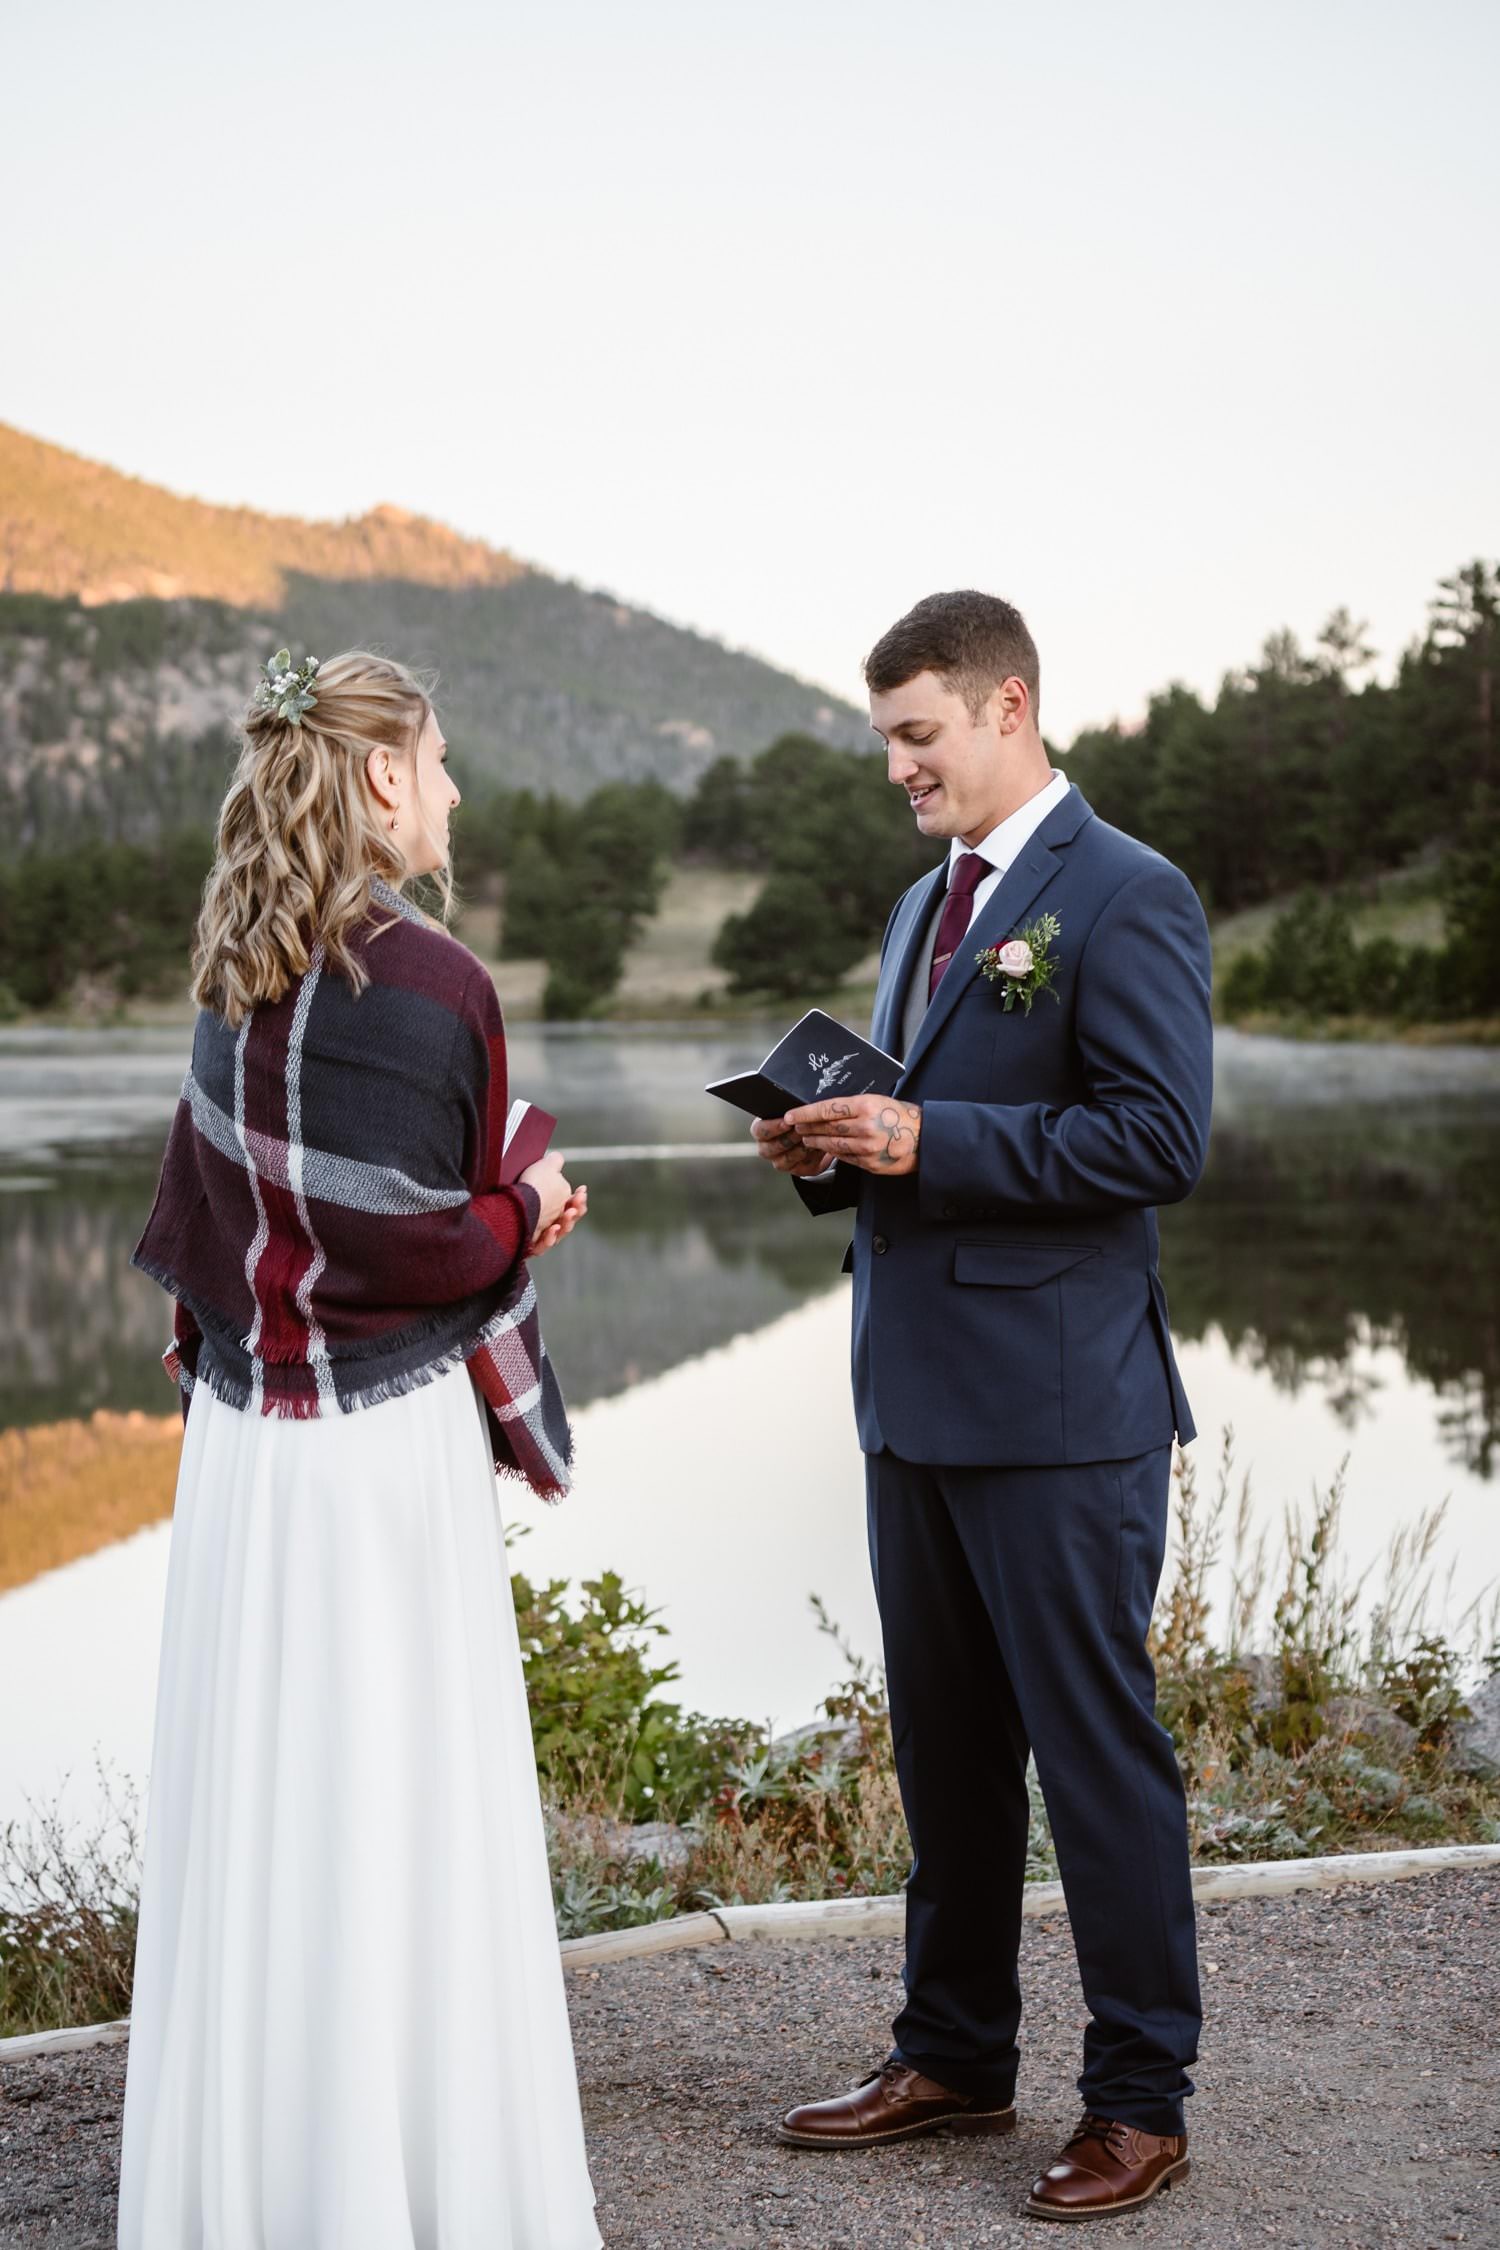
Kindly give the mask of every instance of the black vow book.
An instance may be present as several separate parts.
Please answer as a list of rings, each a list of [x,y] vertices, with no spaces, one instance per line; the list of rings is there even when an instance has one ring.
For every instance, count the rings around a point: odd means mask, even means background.
[[[705,1091],[754,1117],[764,1120],[779,1118],[792,1109],[827,1099],[870,1093],[890,1094],[904,1066],[897,1060],[821,1010],[810,1010],[768,1054],[758,1071],[710,1083]]]

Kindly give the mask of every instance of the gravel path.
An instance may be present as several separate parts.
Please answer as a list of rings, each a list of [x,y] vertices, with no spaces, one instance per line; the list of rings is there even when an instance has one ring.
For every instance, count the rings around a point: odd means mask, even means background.
[[[1451,2242],[1500,2250],[1500,1877],[1465,1873],[1204,1908],[1199,1925],[1208,2014],[1190,2119],[1195,2177],[1142,2212],[1111,2222],[1101,2238],[1225,2250],[1271,2242],[1308,2250],[1428,2250]],[[932,2139],[879,2151],[830,2156],[781,2149],[772,2132],[783,2107],[845,2087],[882,2057],[899,1991],[899,1948],[884,1941],[728,1945],[581,1972],[568,1979],[601,2227],[610,2250],[690,2250],[793,2241],[802,2250],[954,2250],[1051,2242],[1053,2236],[1017,2212],[1028,2183],[1072,2127],[1082,2010],[1065,1918],[1026,1924],[1022,1970],[1029,2001],[1017,2134],[1002,2141]],[[0,2250],[111,2250],[125,2047],[91,2049],[0,2069]]]

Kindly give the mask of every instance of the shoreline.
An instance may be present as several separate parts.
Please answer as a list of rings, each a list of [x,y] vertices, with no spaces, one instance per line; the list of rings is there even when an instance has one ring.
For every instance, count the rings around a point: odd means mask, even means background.
[[[736,1032],[753,1023],[777,1024],[814,1006],[852,1023],[870,1015],[875,986],[863,985],[782,1000],[764,994],[737,1000],[716,994],[710,1007],[651,994],[613,1006],[603,1014],[574,1019],[547,1019],[530,1001],[504,1001],[504,965],[485,961],[500,991],[507,1024],[563,1036],[660,1031]],[[1458,1020],[1410,1022],[1395,1018],[1282,1016],[1260,1012],[1237,1018],[1215,1018],[1214,1031],[1232,1031],[1248,1038],[1280,1039],[1305,1044],[1487,1050],[1500,1045],[1500,1016]],[[112,1009],[26,1011],[0,1022],[0,1035],[63,1032],[112,1033],[191,1028],[197,1012],[189,1001],[174,1000]]]

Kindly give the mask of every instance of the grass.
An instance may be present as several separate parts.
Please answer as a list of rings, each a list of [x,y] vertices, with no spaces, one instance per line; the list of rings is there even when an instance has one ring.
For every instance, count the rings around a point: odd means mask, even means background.
[[[1350,888],[1350,920],[1359,942],[1386,935],[1405,945],[1423,943],[1441,947],[1444,936],[1444,922],[1439,890],[1440,872],[1436,867],[1419,866],[1389,871]],[[1217,918],[1211,931],[1216,979],[1238,953],[1262,949],[1276,920],[1296,901],[1299,891]]]
[[[794,1015],[816,1005],[858,1026],[868,1021],[873,1004],[879,954],[875,951],[838,987],[788,1000],[730,994],[725,973],[710,962],[710,948],[726,915],[744,910],[762,886],[762,875],[678,865],[668,879],[660,909],[627,958],[623,980],[604,1021],[712,1023]],[[547,965],[541,961],[499,958],[500,906],[478,897],[465,906],[454,933],[491,969],[508,1023],[539,1021]],[[24,1013],[15,1020],[23,1024],[167,1026],[192,1023],[195,1012],[184,991],[120,1004],[108,993],[97,1005],[76,991],[65,1007]]]
[[[1235,1031],[1307,1042],[1346,1043],[1392,1043],[1412,1047],[1500,1045],[1500,1016],[1417,1022],[1376,1015],[1306,1015],[1256,1009],[1234,1019]]]
[[[81,1835],[55,1806],[0,1832],[0,1874],[13,1905],[0,1913],[0,2037],[116,2020],[130,2013],[143,1837],[138,1796],[132,1784],[120,1782],[96,1760],[101,1810]]]
[[[1264,1531],[1252,1546],[1249,1480],[1235,1480],[1232,1430],[1225,1430],[1214,1495],[1201,1495],[1193,1456],[1177,1454],[1176,1564],[1158,1602],[1152,1637],[1159,1717],[1173,1735],[1187,1793],[1192,1856],[1199,1861],[1290,1857],[1449,1842],[1500,1842],[1500,1774],[1466,1758],[1460,1731],[1474,1685],[1500,1670],[1500,1591],[1480,1588],[1450,1626],[1433,1620],[1434,1596],[1452,1607],[1456,1563],[1439,1582],[1436,1562],[1447,1502],[1421,1511],[1392,1538],[1373,1599],[1367,1593],[1368,1572],[1351,1579],[1339,1553],[1346,1463],[1307,1511],[1286,1510],[1278,1577],[1271,1578]],[[1218,1642],[1210,1636],[1208,1585],[1221,1555],[1229,1526],[1229,1615]]]
[[[745,910],[763,885],[763,875],[680,864],[669,875],[660,909],[627,957],[623,979],[604,1020],[643,1022],[738,1020],[793,1013],[817,1005],[857,1022],[869,1018],[878,970],[877,950],[837,988],[792,1000],[730,994],[726,974],[710,962],[711,947],[725,916]],[[508,1021],[537,1020],[547,971],[544,962],[499,959],[500,906],[477,901],[466,909],[457,934],[490,966]]]
[[[761,875],[695,866],[677,866],[669,877],[660,910],[628,957],[622,983],[602,1021],[711,1024],[787,1016],[817,1006],[858,1027],[868,1022],[873,1006],[879,956],[873,953],[839,985],[788,1000],[729,994],[725,974],[710,962],[711,945],[726,914],[744,910],[761,886]],[[1303,1017],[1265,1011],[1236,1018],[1235,1029],[1305,1041],[1397,1043],[1408,1046],[1500,1044],[1500,1018],[1410,1022],[1375,1016]],[[1441,944],[1443,932],[1437,870],[1415,867],[1375,878],[1359,893],[1350,918],[1360,942],[1383,933],[1403,943]],[[499,959],[500,907],[478,897],[466,907],[454,931],[491,969],[508,1021],[518,1024],[539,1021],[547,967],[543,961]],[[24,1023],[166,1026],[191,1023],[194,1011],[184,994],[136,999],[121,1007],[107,997],[101,1012],[76,995],[67,1008],[23,1016]],[[1239,952],[1260,947],[1288,901],[1281,898],[1216,921],[1212,933],[1216,985]]]
[[[1238,1010],[1231,1019],[1237,1031],[1307,1042],[1352,1043],[1392,1043],[1411,1047],[1500,1045],[1500,1015],[1450,1019],[1358,1013],[1331,1015],[1297,1011],[1289,1007]],[[1385,937],[1404,947],[1425,946],[1440,952],[1445,939],[1441,865],[1428,861],[1372,877],[1342,893],[1354,939],[1360,944]],[[1216,1011],[1228,969],[1244,954],[1263,951],[1277,921],[1305,894],[1300,891],[1221,918],[1211,926]]]

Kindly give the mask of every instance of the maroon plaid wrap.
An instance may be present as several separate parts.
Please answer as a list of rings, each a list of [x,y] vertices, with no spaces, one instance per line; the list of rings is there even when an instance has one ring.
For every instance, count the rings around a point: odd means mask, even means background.
[[[238,1029],[202,1009],[150,1216],[130,1261],[174,1295],[174,1336],[162,1360],[181,1390],[184,1419],[197,1381],[241,1410],[301,1418],[353,1411],[407,1391],[463,1360],[482,1400],[496,1473],[518,1475],[546,1499],[558,1499],[571,1483],[572,1438],[561,1394],[541,1337],[535,1292],[523,1253],[537,1226],[540,1202],[532,1188],[499,1184],[508,1095],[504,1027],[491,976],[478,959],[381,878],[374,879],[371,912],[350,941],[372,980],[359,997],[314,946],[309,969],[278,1002],[256,1008]]]

